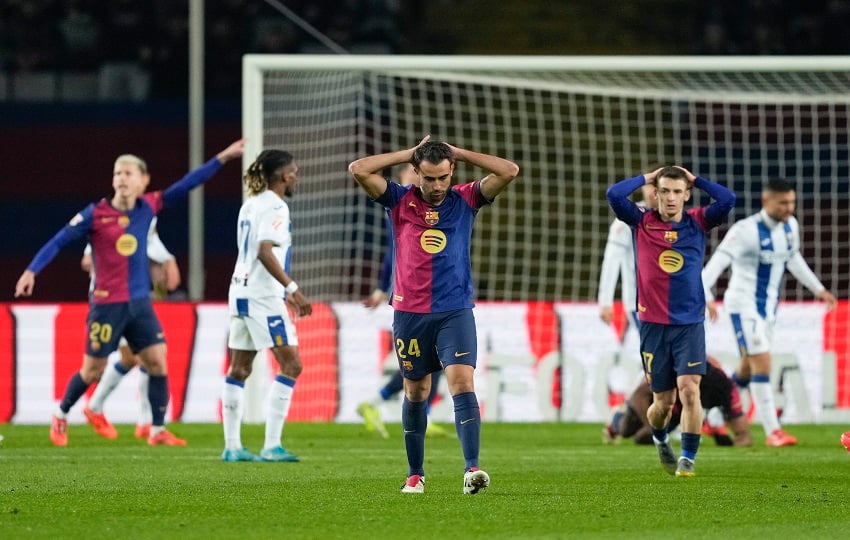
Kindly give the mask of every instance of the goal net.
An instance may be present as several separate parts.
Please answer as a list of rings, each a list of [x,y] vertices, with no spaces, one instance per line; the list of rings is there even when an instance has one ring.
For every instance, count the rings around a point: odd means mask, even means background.
[[[601,261],[612,214],[604,194],[611,183],[649,170],[660,163],[676,163],[733,189],[739,198],[729,224],[759,210],[761,185],[770,176],[785,176],[796,183],[804,256],[829,290],[845,301],[850,291],[850,205],[848,201],[848,117],[850,106],[850,65],[846,57],[548,57],[246,55],[243,64],[243,118],[247,163],[264,147],[279,147],[293,152],[301,169],[297,196],[291,200],[297,281],[316,301],[359,301],[375,287],[386,241],[383,209],[370,202],[347,173],[347,163],[361,156],[412,147],[426,134],[454,145],[507,158],[520,164],[520,176],[477,220],[472,239],[472,262],[478,300],[542,302],[595,302]],[[812,295],[791,278],[786,283],[783,300],[810,301]],[[459,162],[455,178],[462,182],[482,177],[482,171]],[[712,232],[709,251],[722,237],[729,225]],[[839,385],[850,387],[850,372],[841,372]],[[693,204],[707,203],[696,189]],[[386,173],[397,178],[398,169]]]
[[[288,148],[297,158],[301,173],[298,195],[292,201],[300,278],[318,300],[360,299],[374,287],[385,243],[383,214],[379,206],[369,203],[347,173],[347,163],[361,156],[412,147],[426,134],[458,146],[506,157],[521,165],[520,177],[477,221],[471,250],[479,300],[593,300],[608,226],[613,217],[604,195],[608,185],[664,162],[682,164],[698,174],[729,186],[738,194],[735,220],[759,210],[761,183],[770,176],[785,176],[796,181],[806,259],[832,291],[847,297],[850,248],[847,195],[850,72],[841,59],[717,58],[612,58],[343,56],[247,56],[244,65],[244,115],[247,161],[262,147]],[[811,298],[799,285],[788,283],[786,299],[802,300]],[[483,174],[460,164],[455,177],[465,182]]]

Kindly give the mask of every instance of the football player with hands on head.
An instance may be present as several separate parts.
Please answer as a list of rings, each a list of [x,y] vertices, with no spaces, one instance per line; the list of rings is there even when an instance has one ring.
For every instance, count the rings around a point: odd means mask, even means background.
[[[372,399],[360,403],[357,408],[357,413],[363,418],[368,431],[375,431],[384,438],[388,438],[389,434],[384,424],[378,407],[398,394],[403,388],[403,377],[400,371],[395,371],[391,377]],[[391,284],[393,273],[395,242],[392,232],[392,224],[388,215],[386,218],[387,246],[379,273],[379,283],[370,296],[363,300],[363,305],[370,309],[375,309],[379,305],[387,303],[391,289]],[[426,435],[430,437],[443,437],[448,436],[448,432],[441,426],[430,419],[430,408],[438,399],[438,392],[440,371],[432,372],[431,391],[428,398],[428,419]],[[412,185],[419,180],[416,171],[412,165],[406,165],[399,175],[399,184],[406,187]]]
[[[679,477],[694,477],[694,463],[699,446],[703,412],[700,399],[700,381],[707,368],[704,325],[705,303],[701,273],[705,251],[707,231],[721,224],[734,206],[735,194],[723,186],[696,176],[681,166],[666,166],[651,172],[620,181],[607,189],[607,198],[616,216],[632,228],[635,244],[637,295],[637,308],[640,321],[640,347],[644,371],[653,394],[653,401],[646,413],[662,465],[666,471]],[[677,396],[681,402],[682,454],[678,460],[668,438],[668,426]],[[629,199],[629,194],[646,184],[655,184],[658,200],[658,209],[641,208]],[[711,195],[715,202],[698,208],[684,209],[694,186]]]
[[[161,209],[183,200],[191,190],[207,181],[227,162],[242,157],[244,141],[239,139],[220,152],[213,158],[164,190],[141,194],[145,175],[136,156],[122,155],[114,164],[112,183],[114,195],[87,206],[41,248],[17,282],[15,297],[32,295],[37,274],[50,263],[60,250],[76,240],[88,237],[96,270],[94,286],[90,295],[90,307],[86,322],[86,349],[82,367],[67,384],[64,396],[53,415],[50,432],[51,441],[58,446],[67,446],[67,414],[91,384],[101,378],[110,354],[117,349],[120,337],[125,337],[133,353],[138,355],[149,375],[148,398],[152,411],[152,425],[147,441],[149,445],[183,446],[187,443],[165,430],[165,414],[169,399],[167,376],[165,336],[150,299],[151,281],[147,252],[147,240],[151,222]]]
[[[703,270],[703,279],[709,317],[714,322],[719,315],[711,289],[725,269],[731,265],[731,276],[723,297],[724,307],[731,320],[742,356],[740,365],[732,378],[742,387],[749,387],[766,434],[766,446],[786,446],[796,444],[796,438],[782,430],[777,414],[770,380],[771,364],[770,350],[781,288],[786,268],[794,277],[832,310],[837,304],[837,300],[817,278],[801,255],[799,225],[793,214],[796,202],[795,189],[789,181],[781,178],[768,179],[762,191],[762,209],[757,213],[735,223],[728,231]]]
[[[352,176],[371,198],[386,208],[391,220],[396,243],[394,281],[391,302],[394,309],[393,330],[397,358],[404,377],[402,424],[409,466],[407,479],[402,487],[404,493],[424,493],[424,441],[427,425],[427,400],[432,384],[431,373],[443,369],[453,402],[456,428],[464,458],[463,494],[475,494],[489,486],[489,475],[479,468],[480,432],[480,411],[474,388],[473,374],[478,359],[471,270],[470,245],[473,222],[479,210],[490,203],[514,180],[519,170],[516,164],[503,158],[459,148],[443,142],[431,141],[427,135],[419,144],[411,148],[361,158],[348,165]],[[414,185],[405,187],[387,180],[379,172],[390,167],[411,162],[418,176]],[[451,185],[457,162],[466,162],[487,172],[483,179],[456,185]]]

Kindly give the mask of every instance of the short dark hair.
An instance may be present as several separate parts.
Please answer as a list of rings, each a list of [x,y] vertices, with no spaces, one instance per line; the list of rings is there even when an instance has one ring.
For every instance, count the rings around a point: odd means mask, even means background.
[[[684,170],[678,167],[674,166],[664,166],[659,172],[656,177],[656,182],[663,177],[670,178],[676,180],[684,180],[688,183],[688,178]]]
[[[763,186],[763,191],[774,193],[787,193],[795,190],[794,185],[787,179],[780,177],[771,177],[767,181]]]
[[[454,157],[450,147],[446,143],[438,141],[427,141],[415,149],[411,162],[417,169],[422,161],[427,161],[436,165],[447,159],[454,164]]]

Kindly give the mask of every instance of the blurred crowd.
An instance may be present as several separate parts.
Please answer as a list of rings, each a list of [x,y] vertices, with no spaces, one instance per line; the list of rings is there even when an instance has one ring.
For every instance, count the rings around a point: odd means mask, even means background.
[[[850,42],[844,33],[850,25],[850,0],[715,0],[701,3],[702,7],[697,19],[702,25],[699,33],[700,39],[695,42],[695,53],[702,54],[731,55],[826,55],[850,53]]]
[[[33,72],[97,73],[97,92],[100,99],[141,100],[185,97],[188,77],[189,0],[4,0],[0,5],[0,71],[10,74]],[[241,56],[246,53],[327,53],[331,51],[286,17],[272,3],[256,0],[217,0],[205,3],[205,33],[206,93],[211,98],[237,98],[240,94]],[[399,4],[393,0],[285,0],[280,3],[343,48],[352,52],[395,53],[399,34],[396,24]]]
[[[0,3],[0,78],[12,87],[11,78],[34,73],[85,74],[99,100],[185,99],[188,75],[189,0],[5,0]],[[451,53],[450,19],[444,16],[460,5],[444,1],[429,4],[416,0],[217,0],[205,2],[205,31],[206,93],[210,99],[236,99],[240,96],[241,58],[244,53],[329,53],[333,52],[283,12],[289,10],[349,53],[434,53],[435,49],[420,50],[439,42],[450,47],[440,53]],[[850,26],[850,0],[714,0],[710,2],[684,3],[676,10],[675,19],[692,27],[688,44],[670,43],[671,50],[663,54],[849,54],[850,44],[843,32]],[[487,49],[494,54],[524,54],[523,50],[505,50],[495,42]],[[551,54],[577,54],[562,43],[553,43]],[[485,38],[463,26],[464,37],[477,41]],[[515,10],[520,0],[493,9]],[[669,0],[639,0],[656,6]],[[534,32],[533,28],[510,28],[515,32]],[[624,50],[622,54],[642,54],[640,50]],[[631,31],[642,32],[638,25]]]

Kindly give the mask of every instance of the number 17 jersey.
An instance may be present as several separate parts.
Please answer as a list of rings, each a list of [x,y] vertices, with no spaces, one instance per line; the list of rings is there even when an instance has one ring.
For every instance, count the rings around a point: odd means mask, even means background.
[[[237,226],[238,255],[229,290],[229,301],[231,313],[235,315],[235,298],[284,297],[284,286],[269,273],[258,258],[259,246],[261,242],[271,242],[274,246],[272,251],[284,271],[289,274],[291,251],[291,225],[289,207],[274,191],[267,190],[249,198],[240,209]]]

